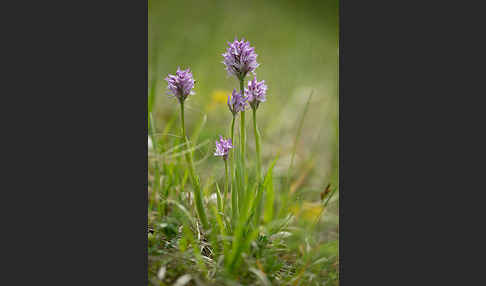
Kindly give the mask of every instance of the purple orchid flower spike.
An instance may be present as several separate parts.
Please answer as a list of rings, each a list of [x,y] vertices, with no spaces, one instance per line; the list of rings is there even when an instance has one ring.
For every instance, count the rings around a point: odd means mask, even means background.
[[[225,139],[220,135],[219,141],[218,139],[216,142],[216,150],[214,154],[216,156],[222,156],[224,160],[226,160],[228,156],[229,152],[229,149],[233,148],[232,142],[231,139]]]
[[[176,75],[168,75],[165,79],[168,83],[168,88],[169,92],[168,93],[178,98],[181,103],[190,95],[195,94],[192,90],[194,87],[195,80],[194,82],[193,76],[190,69],[182,70],[178,67],[177,72],[176,70]]]
[[[228,47],[225,54],[223,54],[224,60],[223,62],[229,75],[233,75],[234,76],[241,81],[245,78],[248,72],[253,72],[259,65],[256,60],[257,56],[254,50],[254,47],[251,47],[249,42],[244,40],[244,38],[239,42],[235,36],[235,39],[232,43],[228,42]]]
[[[243,111],[248,107],[248,101],[247,103],[248,98],[245,96],[243,96],[238,92],[234,89],[231,95],[228,95],[227,106],[228,104],[229,109],[232,113],[235,116],[238,112]]]
[[[245,94],[247,98],[249,103],[253,109],[257,109],[260,103],[266,101],[266,95],[267,87],[264,80],[258,82],[255,75],[253,80],[248,82],[248,86],[245,90]]]

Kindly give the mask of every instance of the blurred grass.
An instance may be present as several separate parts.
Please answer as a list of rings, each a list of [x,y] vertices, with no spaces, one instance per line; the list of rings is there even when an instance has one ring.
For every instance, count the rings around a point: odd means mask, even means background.
[[[239,86],[236,79],[228,77],[221,61],[228,41],[244,37],[255,47],[260,67],[256,70],[259,80],[264,79],[268,86],[267,101],[258,110],[258,124],[261,132],[263,170],[267,170],[273,161],[278,156],[273,172],[274,196],[279,196],[290,162],[296,135],[300,132],[292,168],[290,173],[292,189],[295,195],[289,206],[295,218],[292,223],[302,228],[294,230],[290,240],[280,246],[284,249],[301,249],[298,255],[307,262],[287,272],[289,282],[298,285],[302,280],[313,281],[312,273],[305,272],[326,263],[332,263],[315,258],[337,252],[337,246],[332,242],[338,238],[338,222],[337,193],[331,200],[318,224],[313,224],[323,211],[319,196],[329,182],[338,189],[338,0],[305,1],[197,1],[149,0],[149,111],[152,115],[151,122],[155,123],[150,130],[163,142],[179,135],[179,106],[176,100],[167,96],[165,76],[170,73],[174,73],[178,66],[185,68],[190,67],[196,81],[195,94],[186,101],[186,130],[198,148],[195,152],[195,159],[202,186],[209,185],[211,181],[221,181],[224,175],[224,166],[217,158],[213,158],[214,141],[219,134],[227,134],[232,117],[226,106],[226,95]],[[248,124],[247,134],[248,152],[250,159],[255,151],[253,132]],[[270,258],[261,257],[261,263],[267,272],[273,263],[276,269],[282,266],[277,261],[273,262]],[[311,91],[312,97],[300,130],[299,125]],[[149,176],[155,176],[155,182],[162,176],[157,169],[150,171]],[[168,151],[163,143],[155,141],[155,146],[160,146],[159,153]],[[310,230],[317,235],[313,241],[307,241],[307,234]],[[261,273],[258,265],[253,265],[252,272],[258,277]],[[165,170],[171,166],[164,166],[161,172],[166,176],[176,170]],[[186,239],[188,244],[194,244],[194,238],[189,235]],[[169,255],[156,247],[151,252]],[[168,269],[177,269],[187,267],[180,265],[172,265]],[[164,184],[172,185],[172,174]],[[279,248],[275,248],[268,253],[279,253]],[[253,160],[249,162],[249,168],[253,167]],[[266,284],[264,276],[260,283]],[[301,248],[304,240],[307,247]],[[167,275],[176,275],[168,270]],[[199,265],[201,257],[196,255]],[[152,257],[157,261],[164,258]],[[312,248],[313,243],[320,247]]]
[[[153,104],[154,120],[166,124],[174,113],[178,112],[176,100],[167,98],[165,76],[175,71],[178,66],[191,67],[196,81],[195,90],[196,94],[187,101],[186,126],[190,133],[207,111],[208,121],[200,136],[200,140],[213,139],[219,134],[225,132],[232,117],[227,110],[225,95],[237,86],[237,80],[228,77],[221,62],[227,41],[232,41],[235,37],[248,39],[256,49],[261,66],[257,69],[258,79],[265,79],[268,86],[268,101],[261,106],[258,115],[262,137],[264,162],[268,163],[280,151],[285,154],[292,146],[298,119],[310,91],[315,91],[297,153],[297,159],[318,155],[317,166],[321,180],[332,176],[336,178],[338,106],[338,4],[337,0],[309,1],[199,1],[149,0],[149,94],[153,94]],[[283,157],[277,164],[276,171],[283,167],[290,158]],[[252,134],[248,131],[248,143],[253,143]]]

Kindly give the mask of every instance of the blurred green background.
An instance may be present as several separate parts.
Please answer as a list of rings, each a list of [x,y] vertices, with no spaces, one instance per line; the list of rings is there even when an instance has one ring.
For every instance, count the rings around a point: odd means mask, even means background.
[[[289,166],[291,150],[297,133],[299,122],[310,94],[313,93],[308,111],[305,117],[292,172],[295,181],[301,180],[299,188],[309,201],[319,201],[319,194],[330,181],[337,187],[338,177],[338,30],[338,0],[306,1],[289,0],[285,1],[201,1],[149,0],[149,109],[153,114],[157,132],[161,132],[172,117],[179,115],[179,105],[176,100],[167,96],[165,76],[175,72],[178,66],[192,69],[196,81],[195,94],[186,101],[186,128],[190,134],[206,115],[206,121],[198,142],[208,142],[198,150],[197,158],[200,162],[197,168],[203,180],[205,175],[214,176],[223,175],[223,165],[213,157],[214,143],[219,134],[227,135],[232,116],[226,105],[227,94],[239,86],[236,79],[228,76],[222,63],[222,56],[227,46],[227,41],[233,41],[235,37],[248,39],[258,55],[257,61],[261,64],[256,71],[258,80],[264,80],[268,86],[267,101],[261,105],[257,114],[262,140],[263,167],[264,171],[278,153],[279,157],[274,173],[284,174]],[[254,154],[253,132],[248,125],[248,158]],[[248,124],[252,123],[248,113]]]

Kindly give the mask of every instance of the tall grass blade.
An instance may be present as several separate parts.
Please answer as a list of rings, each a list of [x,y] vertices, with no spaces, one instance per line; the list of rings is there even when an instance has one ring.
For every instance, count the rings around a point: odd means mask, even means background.
[[[285,190],[282,194],[282,206],[279,213],[278,217],[282,217],[286,215],[288,208],[289,197],[290,189],[290,178],[297,146],[303,127],[304,120],[308,110],[310,103],[314,90],[312,90],[308,98],[297,129],[297,133],[294,142],[292,150],[290,163],[288,168],[285,185]]]
[[[195,176],[193,180],[194,191],[194,195],[196,207],[197,212],[202,224],[203,224],[204,229],[207,230],[209,229],[209,224],[208,224],[206,215],[203,203],[202,195],[200,186],[199,177]]]
[[[273,169],[276,163],[278,158],[275,158],[267,172],[266,176],[265,176],[263,185],[266,192],[265,193],[265,201],[264,222],[267,223],[273,220],[274,207],[275,201],[275,197],[273,185]]]
[[[153,165],[154,169],[154,178],[152,188],[152,197],[151,201],[149,205],[149,210],[150,212],[154,210],[156,206],[153,205],[156,203],[156,194],[159,192],[160,188],[160,178],[161,176],[158,162],[155,160]],[[152,114],[153,113],[149,112],[149,136],[151,137],[153,145],[153,149],[157,155],[158,153],[158,144],[156,139],[154,135],[155,133],[155,124],[153,120]]]
[[[202,119],[199,124],[198,124],[191,137],[192,137],[192,142],[194,142],[194,144],[197,144],[200,134],[207,121],[207,116],[205,113]]]
[[[217,182],[216,184],[217,190],[216,195],[217,193],[217,200],[218,212],[224,213],[223,210],[223,205],[222,196],[219,188],[219,184]]]
[[[288,170],[287,176],[287,180],[289,180],[290,172],[293,165],[295,155],[298,141],[300,138],[301,133],[303,126],[304,120],[308,110],[312,96],[314,91],[312,90],[309,96],[307,101],[297,129],[297,133],[294,142],[291,155],[291,159]]]
[[[228,243],[226,239],[225,239],[227,235],[226,232],[223,220],[221,216],[221,212],[218,212],[214,206],[214,204],[211,208],[212,212],[217,224],[217,229],[215,226],[214,230],[218,230],[218,232],[223,242],[223,254],[225,257],[225,259],[227,259],[228,253],[227,254],[228,248]]]

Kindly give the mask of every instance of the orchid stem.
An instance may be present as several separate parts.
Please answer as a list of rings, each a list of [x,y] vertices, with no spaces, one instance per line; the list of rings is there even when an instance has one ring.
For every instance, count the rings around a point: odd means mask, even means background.
[[[194,190],[194,196],[196,207],[196,209],[202,224],[205,229],[208,229],[209,227],[203,205],[202,199],[202,195],[198,178],[195,174],[195,169],[192,156],[191,144],[185,132],[184,115],[184,103],[185,102],[181,101],[181,113],[182,135],[187,147],[188,151],[185,155],[186,160],[189,166],[189,170]]]
[[[233,217],[237,216],[236,215],[237,206],[236,191],[236,186],[233,185],[234,167],[235,159],[235,155],[234,148],[232,148],[230,153],[230,161],[231,159],[230,165],[230,169],[231,177],[230,175],[231,181],[231,193],[232,209]],[[237,116],[233,115],[231,129],[231,139],[233,145],[234,143],[234,128],[236,117]]]
[[[246,140],[245,119],[245,110],[241,110],[240,127],[240,145],[242,165],[242,175],[245,182],[246,180],[246,175],[245,177],[246,171],[245,157],[246,151]],[[242,98],[244,95],[244,79],[240,80],[240,91]]]
[[[257,175],[258,182],[262,181],[261,180],[261,162],[260,143],[260,135],[257,127],[256,118],[256,108],[252,108],[253,110],[253,121],[254,133],[256,149]]]
[[[226,158],[224,161],[225,165],[225,188],[223,198],[223,213],[224,213],[226,197],[227,197],[228,189],[229,186],[228,181],[228,166]]]

